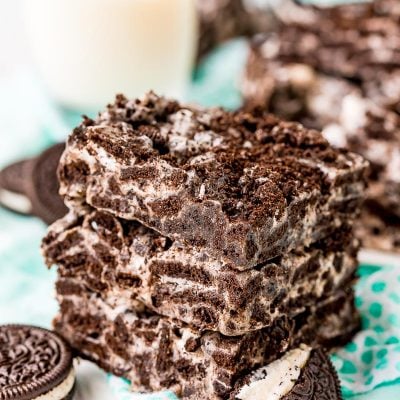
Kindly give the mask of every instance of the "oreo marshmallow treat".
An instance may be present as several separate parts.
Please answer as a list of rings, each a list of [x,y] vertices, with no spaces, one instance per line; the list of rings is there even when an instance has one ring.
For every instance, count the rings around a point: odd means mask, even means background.
[[[351,228],[359,215],[365,184],[366,163],[362,157],[345,150],[335,150],[319,132],[304,128],[301,124],[285,122],[265,112],[231,112],[187,106],[149,92],[143,99],[129,100],[121,96],[94,120],[86,119],[71,133],[59,166],[60,190],[70,212],[52,225],[43,241],[43,252],[49,266],[54,264],[58,269],[57,292],[60,309],[54,326],[82,356],[92,360],[106,370],[130,380],[134,391],[171,390],[183,398],[192,400],[242,398],[239,389],[258,370],[288,354],[285,362],[297,362],[297,348],[310,349],[301,354],[301,372],[295,378],[309,382],[308,365],[313,365],[319,346],[329,349],[348,341],[359,327],[359,317],[355,309],[353,288],[359,244]],[[287,396],[297,388],[289,384]]]

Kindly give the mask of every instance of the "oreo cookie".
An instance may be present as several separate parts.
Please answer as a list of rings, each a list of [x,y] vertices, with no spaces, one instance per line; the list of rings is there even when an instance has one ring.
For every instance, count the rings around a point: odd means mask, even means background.
[[[4,207],[16,212],[23,214],[32,214],[32,206],[30,201],[26,195],[27,176],[29,176],[32,169],[33,160],[31,159],[19,161],[6,167],[0,171],[0,204]]]
[[[57,170],[58,164],[65,147],[65,143],[59,143],[47,149],[37,157],[30,159],[19,161],[4,168],[0,173],[0,204],[4,207],[16,212],[27,215],[34,215],[40,218],[49,225],[65,215],[68,211],[59,193],[59,185],[57,175]]]
[[[57,174],[57,170],[60,159],[65,147],[65,143],[59,143],[46,150],[36,158],[33,164],[30,179],[27,185],[27,193],[32,203],[33,215],[37,216],[49,224],[64,216],[68,212],[63,200],[59,194],[59,184]]]
[[[63,339],[53,332],[37,327],[22,325],[6,325],[0,327],[0,400],[30,400],[38,398],[42,400],[72,400],[75,390],[75,372],[73,366],[73,358],[71,350]]]
[[[342,400],[340,385],[337,374],[329,358],[321,348],[313,349],[302,344],[299,348],[289,351],[281,358],[264,367],[260,368],[244,378],[240,380],[231,396],[231,400],[334,400]]]

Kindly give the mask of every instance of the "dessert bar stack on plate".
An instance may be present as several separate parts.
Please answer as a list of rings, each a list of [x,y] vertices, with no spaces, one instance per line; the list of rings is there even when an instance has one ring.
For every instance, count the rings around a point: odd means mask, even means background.
[[[61,192],[70,210],[69,214],[51,226],[43,242],[43,250],[47,263],[58,267],[57,296],[61,307],[54,326],[81,355],[96,362],[105,369],[130,380],[133,390],[150,391],[169,389],[186,399],[227,399],[243,377],[302,344],[330,348],[346,342],[359,327],[359,318],[354,306],[353,285],[359,245],[351,228],[358,216],[365,185],[366,162],[361,156],[331,147],[318,131],[306,129],[298,123],[284,122],[264,112],[228,112],[221,109],[204,109],[184,105],[149,93],[141,100],[128,100],[121,96],[94,120],[86,119],[71,133],[59,167]]]
[[[255,37],[251,44],[242,90],[247,107],[261,106],[285,119],[300,121],[306,126],[318,129],[336,146],[346,147],[366,157],[371,162],[370,183],[359,231],[366,247],[400,251],[400,71],[400,3],[395,0],[376,0],[368,3],[337,6],[328,8],[302,7],[309,17],[302,16],[289,24],[282,21],[276,33]]]

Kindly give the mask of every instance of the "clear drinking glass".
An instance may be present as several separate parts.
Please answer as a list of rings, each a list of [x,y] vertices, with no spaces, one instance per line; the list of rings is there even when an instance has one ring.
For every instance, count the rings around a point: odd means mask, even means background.
[[[160,94],[178,98],[183,96],[192,71],[197,45],[197,18],[195,0],[24,0],[23,4],[28,36],[31,44],[33,56],[42,77],[54,99],[64,106],[79,110],[96,110],[113,100],[115,93],[123,93],[130,97],[136,97],[151,89]]]

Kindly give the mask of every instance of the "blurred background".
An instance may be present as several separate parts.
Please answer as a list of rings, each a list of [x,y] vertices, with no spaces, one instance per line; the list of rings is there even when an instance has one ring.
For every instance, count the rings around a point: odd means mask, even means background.
[[[22,15],[20,11],[21,0],[16,0],[11,2],[3,0],[0,3],[0,13],[1,17],[0,32],[0,44],[2,56],[1,59],[0,70],[2,77],[4,77],[16,68],[29,62],[28,60],[27,53],[26,37],[23,31],[23,26]]]
[[[17,153],[23,155],[37,152],[45,143],[64,139],[70,129],[78,123],[82,113],[93,115],[112,100],[116,93],[122,92],[131,97],[139,96],[150,88],[162,94],[207,105],[220,105],[230,108],[238,107],[241,102],[237,87],[246,53],[246,44],[238,38],[214,51],[222,42],[234,36],[249,35],[272,25],[267,9],[287,0],[256,0],[234,1],[234,6],[227,7],[228,1],[202,0],[87,0],[83,2],[79,0],[0,0],[0,130],[3,136],[7,132],[29,140],[29,146],[15,147],[15,141],[9,141],[0,157],[0,165],[8,162]],[[320,5],[326,2],[314,1]]]

